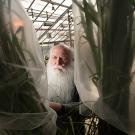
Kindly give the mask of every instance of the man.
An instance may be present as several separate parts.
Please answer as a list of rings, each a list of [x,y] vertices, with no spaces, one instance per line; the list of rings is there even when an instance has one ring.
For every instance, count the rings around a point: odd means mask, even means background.
[[[73,58],[73,54],[72,50],[68,47],[61,43],[52,48],[50,52],[50,57],[47,66],[48,84],[48,95],[49,101],[55,102],[63,104],[65,104],[73,102],[77,102],[79,101],[79,97],[74,84],[74,76],[73,65],[74,67]]]
[[[71,121],[75,122],[79,122],[81,121],[79,113],[77,108],[78,108],[79,101],[79,97],[78,93],[74,84],[74,72],[73,68],[74,63],[73,54],[72,50],[64,44],[63,43],[59,43],[59,44],[53,47],[50,51],[50,57],[47,66],[48,86],[48,97],[49,101],[51,101],[49,105],[52,108],[57,112],[58,116],[57,124],[60,129],[59,135],[61,131],[61,134],[63,135],[66,133],[65,132],[69,134],[70,135],[74,134],[74,132],[79,135],[79,134],[82,135],[81,129],[83,128],[82,124],[80,124],[76,125],[70,122]],[[73,130],[71,124],[75,125],[74,126],[74,128]]]

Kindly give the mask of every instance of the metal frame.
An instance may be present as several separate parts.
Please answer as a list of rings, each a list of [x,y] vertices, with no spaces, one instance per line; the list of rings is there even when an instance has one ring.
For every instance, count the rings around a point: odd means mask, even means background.
[[[57,42],[68,42],[72,45],[73,40],[73,36],[72,36],[74,32],[73,22],[71,21],[70,17],[73,17],[71,9],[72,7],[72,5],[64,5],[64,2],[70,0],[64,0],[60,2],[59,4],[57,0],[21,0],[21,1],[25,1],[29,3],[29,4],[27,7],[23,5],[31,19],[35,28],[40,45],[47,44],[48,42],[48,45]],[[45,6],[41,9],[35,9],[34,6],[36,2],[40,2],[41,1],[43,4],[43,1]],[[55,7],[56,8],[52,10],[54,11],[47,11],[47,9],[50,5],[51,3],[53,7],[54,5]],[[45,22],[49,22],[51,23],[50,26],[44,26]],[[64,10],[59,13],[56,12],[60,9],[61,9],[61,7],[66,10]],[[48,38],[48,33],[51,33],[51,39],[49,36]],[[66,32],[70,33],[69,34],[69,36],[66,36]],[[60,27],[63,25],[67,25],[67,27]],[[37,25],[38,24],[40,25]],[[64,34],[61,34],[62,33]]]

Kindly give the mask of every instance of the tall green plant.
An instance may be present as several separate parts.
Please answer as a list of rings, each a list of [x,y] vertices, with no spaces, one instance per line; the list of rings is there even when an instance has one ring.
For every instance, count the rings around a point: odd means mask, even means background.
[[[22,48],[23,44],[25,44],[24,40],[25,41],[24,37],[18,38],[16,34],[13,29],[12,23],[11,20],[12,16],[11,15],[12,12],[11,7],[11,1],[9,0],[0,0],[0,112],[2,112],[4,118],[4,114],[8,113],[16,115],[21,114],[25,114],[30,113],[28,114],[41,113],[46,111],[46,110],[40,99],[38,92],[30,72],[24,68],[28,66],[27,60],[24,53],[24,49]],[[12,130],[12,125],[10,130],[10,127],[5,128],[2,130],[0,130],[0,134],[9,135],[40,135],[44,134],[43,131],[43,127],[39,127],[35,129],[25,130]],[[30,50],[27,51],[27,56],[29,57],[31,61],[36,64],[31,53],[30,54]],[[18,28],[17,32],[19,32],[23,34],[23,26],[22,28]],[[8,24],[7,24],[6,18],[9,14],[9,20]],[[6,15],[5,11],[9,11]],[[23,124],[23,117],[22,119],[22,126]],[[4,123],[0,123],[1,126]],[[26,126],[28,125],[23,125]]]
[[[96,68],[96,73],[98,77],[97,81],[97,85],[98,89],[102,95],[103,103],[110,107],[110,110],[113,110],[123,124],[121,129],[127,132],[128,114],[129,88],[131,80],[131,70],[133,62],[134,50],[134,46],[132,43],[132,28],[134,7],[133,0],[108,0],[110,1],[102,0],[97,0],[95,9],[93,4],[89,1],[83,0],[82,5],[75,0],[73,1],[77,4],[81,11],[82,23],[84,27],[84,31],[86,35],[86,38],[89,44],[92,51],[93,56]],[[95,44],[95,40],[93,34],[94,25],[96,25],[98,30],[97,39],[98,46]],[[112,133],[107,133],[110,134]]]

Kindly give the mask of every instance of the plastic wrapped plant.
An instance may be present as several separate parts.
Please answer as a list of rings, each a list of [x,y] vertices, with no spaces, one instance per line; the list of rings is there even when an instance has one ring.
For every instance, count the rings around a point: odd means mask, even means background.
[[[34,65],[38,64],[35,59],[30,49],[29,51],[26,46],[26,36],[24,32],[24,25],[27,25],[27,22],[22,20],[18,13],[20,11],[18,6],[18,12],[15,10],[13,10],[13,6],[18,5],[18,1],[14,0],[13,1],[9,0],[0,0],[0,135],[45,135],[44,124],[45,114],[47,111],[44,105],[41,101],[41,99],[37,89],[38,89],[36,85],[29,67],[30,63]],[[12,8],[10,7],[12,2]],[[17,20],[14,18],[19,18]]]
[[[83,91],[82,99],[83,98],[85,102],[87,97],[87,106],[99,115],[98,116],[106,121],[111,124],[111,125],[106,123],[101,120],[99,122],[99,133],[101,130],[101,134],[126,134],[122,132],[130,133],[134,133],[135,131],[133,128],[134,123],[133,110],[134,107],[132,98],[134,97],[134,63],[135,46],[134,35],[134,1],[124,0],[126,1],[108,0],[90,0],[83,0],[81,1],[77,0],[73,0],[79,8],[79,13],[81,20],[76,26],[80,23],[83,29],[83,33],[77,40],[76,45],[78,58],[79,68],[76,66],[80,72],[78,70],[77,74],[79,74],[77,79],[80,80],[81,85],[78,84]],[[85,66],[84,66],[80,63],[85,63]],[[80,61],[81,55],[83,60]],[[87,46],[87,51],[86,49],[84,46]],[[82,44],[81,40],[84,40]],[[84,86],[82,89],[82,84]],[[115,127],[110,127],[112,125]],[[83,80],[80,79],[83,78]]]

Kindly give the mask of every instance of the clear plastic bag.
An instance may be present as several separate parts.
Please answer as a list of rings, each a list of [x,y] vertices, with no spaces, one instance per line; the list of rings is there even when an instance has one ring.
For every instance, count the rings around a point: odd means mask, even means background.
[[[91,47],[89,43],[86,39],[85,36],[86,36],[84,30],[85,25],[82,22],[86,19],[84,15],[84,12],[76,5],[76,1],[82,4],[80,0],[74,0],[75,2],[73,5],[73,9],[75,28],[75,40],[74,44],[75,52],[75,82],[80,96],[83,103],[86,107],[81,107],[81,113],[85,115],[87,113],[88,116],[87,108],[88,108],[98,115],[100,118],[106,121],[115,127],[127,133],[132,135],[135,134],[134,126],[135,124],[134,110],[135,110],[134,104],[135,100],[135,95],[134,88],[135,90],[134,77],[134,69],[135,71],[134,62],[133,64],[131,72],[131,76],[129,75],[131,78],[128,91],[120,89],[116,92],[115,88],[114,91],[109,89],[105,92],[102,88],[102,84],[98,85],[96,84],[97,80],[95,79],[98,79],[96,75],[98,74],[96,68],[95,60],[93,56]],[[97,45],[99,42],[97,38],[98,28],[93,23],[93,35],[91,35],[95,38],[93,42]],[[132,46],[134,46],[134,31],[132,31]],[[127,82],[121,87],[124,88],[124,86],[128,85],[128,80],[127,78]],[[102,56],[103,54],[101,52],[101,59],[102,61]],[[113,80],[115,81],[111,83],[114,83],[118,80]],[[88,0],[89,3],[93,1],[89,0]],[[133,23],[133,27],[135,26]],[[97,46],[97,48],[99,47],[101,46]],[[121,80],[125,77],[122,78]]]
[[[33,28],[32,23],[26,14],[24,10],[18,0],[0,0],[0,101],[0,134],[6,135],[11,134],[16,135],[23,134],[27,135],[28,134],[34,134],[39,135],[45,134],[54,135],[56,131],[56,123],[55,125],[56,118],[56,114],[53,110],[48,107],[47,96],[47,84],[46,69],[38,42],[36,38],[34,29]]]

